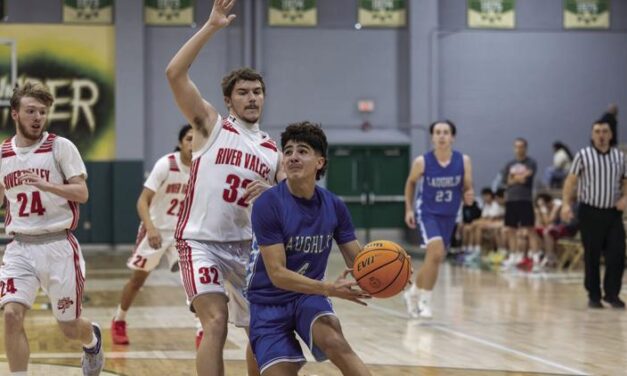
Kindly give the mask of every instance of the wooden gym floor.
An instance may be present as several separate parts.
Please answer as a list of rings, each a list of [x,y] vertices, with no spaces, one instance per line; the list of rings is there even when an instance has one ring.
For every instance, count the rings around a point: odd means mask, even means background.
[[[428,321],[407,319],[401,296],[383,300],[372,300],[367,307],[336,299],[334,304],[346,337],[374,374],[379,376],[422,375],[434,376],[623,375],[627,367],[627,312],[618,310],[590,310],[586,308],[586,298],[582,285],[582,272],[544,274],[506,273],[457,267],[445,263],[433,296],[434,318]],[[130,346],[114,346],[110,339],[110,321],[118,302],[120,290],[130,274],[124,265],[130,250],[85,250],[87,270],[85,317],[100,323],[104,333],[107,360],[104,375],[195,375],[194,320],[184,304],[184,294],[177,274],[160,269],[152,274],[128,314]],[[31,351],[30,375],[80,375],[80,345],[63,339],[50,310],[30,310],[26,323]],[[225,353],[227,375],[245,375],[244,352],[246,338],[242,330],[230,328]],[[301,371],[300,375],[339,375],[333,364],[309,362]],[[342,268],[340,255],[335,251],[330,260],[329,278],[335,278]],[[8,374],[4,343],[0,343],[0,375]],[[46,303],[46,296],[39,296],[38,303]],[[414,269],[420,262],[414,258]]]

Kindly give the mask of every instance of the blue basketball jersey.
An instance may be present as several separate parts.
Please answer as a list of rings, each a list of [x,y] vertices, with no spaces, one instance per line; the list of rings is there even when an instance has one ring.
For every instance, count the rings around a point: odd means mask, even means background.
[[[321,280],[324,278],[333,238],[339,245],[355,240],[354,228],[346,205],[338,198],[326,189],[316,186],[314,196],[309,200],[296,197],[289,192],[286,182],[284,181],[264,192],[255,200],[252,211],[253,247],[247,274],[248,286],[246,294],[249,302],[259,304],[276,304],[285,303],[301,296],[302,294],[277,288],[272,283],[267,273],[260,251],[259,246],[266,246],[280,243],[284,245],[286,257],[286,268],[313,279]]]
[[[457,215],[461,204],[464,181],[464,168],[463,155],[457,151],[453,151],[450,163],[446,167],[442,167],[435,156],[433,151],[424,154],[425,167],[423,177],[419,194],[417,200],[417,213],[425,213],[443,216],[453,216]]]

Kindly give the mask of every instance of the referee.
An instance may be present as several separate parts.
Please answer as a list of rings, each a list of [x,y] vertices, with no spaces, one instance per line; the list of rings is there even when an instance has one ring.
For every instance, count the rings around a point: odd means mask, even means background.
[[[585,275],[585,285],[589,299],[588,308],[603,308],[601,298],[614,308],[625,309],[625,303],[619,298],[625,262],[625,233],[622,216],[627,204],[627,168],[623,152],[610,145],[612,134],[609,123],[598,121],[592,126],[592,146],[581,149],[575,156],[569,174],[564,182],[561,216],[564,221],[570,221],[573,217],[572,205],[573,199],[573,191],[577,186],[577,200],[579,204],[578,216],[582,242],[584,247]],[[601,294],[600,281],[600,261],[602,253],[605,260],[605,274],[603,284],[604,295]]]

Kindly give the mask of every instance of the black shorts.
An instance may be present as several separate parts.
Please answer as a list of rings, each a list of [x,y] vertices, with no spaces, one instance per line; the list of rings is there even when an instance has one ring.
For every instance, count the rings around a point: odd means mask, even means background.
[[[524,227],[533,227],[535,223],[535,218],[533,206],[531,201],[514,201],[510,202],[505,202],[505,215],[504,222],[506,227],[511,227],[515,228]]]

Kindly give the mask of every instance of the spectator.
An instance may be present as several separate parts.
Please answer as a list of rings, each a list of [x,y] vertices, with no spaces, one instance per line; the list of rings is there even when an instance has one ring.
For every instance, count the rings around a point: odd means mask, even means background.
[[[571,152],[568,147],[559,141],[555,141],[553,144],[553,164],[545,170],[544,183],[546,187],[559,189],[562,188],[563,182],[568,173],[573,157]]]
[[[516,266],[531,271],[532,261],[527,255],[523,246],[523,240],[529,237],[531,254],[539,253],[539,241],[533,230],[535,221],[532,200],[532,194],[533,182],[537,167],[536,161],[527,155],[528,143],[523,137],[514,140],[514,152],[515,158],[506,164],[502,172],[503,182],[506,186],[505,199],[505,218],[506,236],[510,253],[503,265],[506,269]]]

